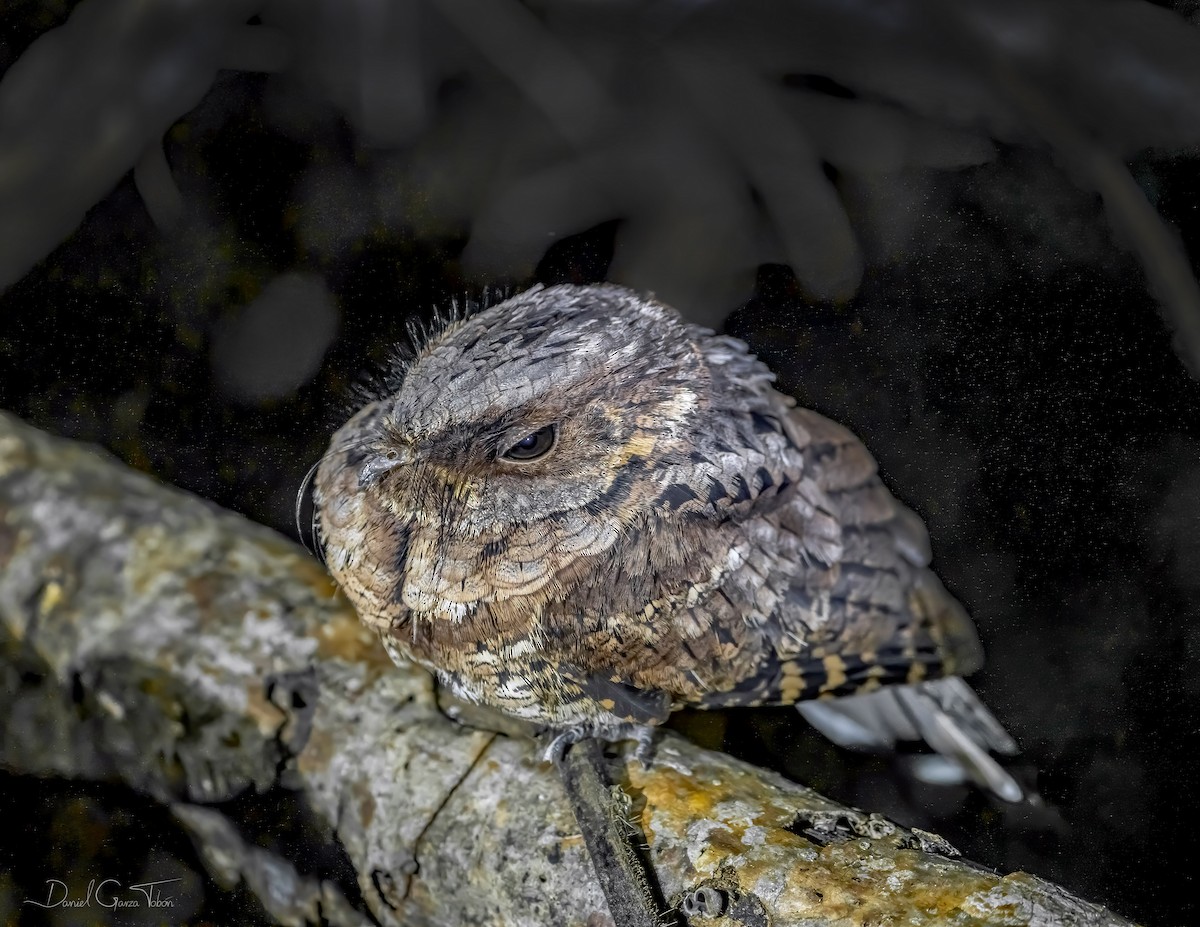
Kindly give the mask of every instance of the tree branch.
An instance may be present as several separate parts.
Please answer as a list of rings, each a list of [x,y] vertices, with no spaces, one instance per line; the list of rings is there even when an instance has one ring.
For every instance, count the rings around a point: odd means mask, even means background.
[[[0,764],[24,774],[122,780],[172,807],[217,877],[228,884],[239,876],[283,924],[324,919],[331,924],[606,924],[610,915],[561,786],[532,741],[459,726],[439,712],[430,678],[422,670],[394,668],[313,560],[285,539],[230,513],[157,483],[86,447],[48,437],[0,413],[0,737]],[[667,734],[649,771],[631,758],[615,767],[666,901],[700,923],[842,925],[863,923],[1124,925],[1128,922],[1029,874],[998,875],[957,859],[941,839],[838,805],[808,789]],[[311,848],[289,846],[287,859],[249,844],[212,803],[268,787],[291,790],[297,811],[316,821],[316,837],[346,856],[357,877],[356,887],[303,871]]]

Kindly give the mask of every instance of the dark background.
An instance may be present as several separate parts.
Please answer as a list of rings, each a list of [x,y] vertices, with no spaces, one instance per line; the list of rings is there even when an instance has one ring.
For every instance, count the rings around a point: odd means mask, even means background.
[[[681,235],[704,274],[729,251],[793,220],[739,227],[746,214],[771,215],[771,187],[744,182],[745,211],[693,201],[696,218],[643,192],[593,201],[583,180],[559,194],[588,201],[524,255],[480,258],[480,230],[507,192],[438,211],[436,189],[519,146],[543,144],[518,111],[526,86],[482,128],[445,127],[484,69],[463,50],[423,63],[429,100],[410,133],[383,129],[293,64],[271,76],[222,69],[197,106],[169,125],[164,146],[183,211],[156,224],[127,169],[66,240],[14,277],[0,297],[0,406],[49,431],[102,444],[130,464],[294,536],[292,506],[302,478],[350,407],[350,391],[407,339],[406,324],[456,300],[486,298],[487,289],[614,278],[654,287],[686,314],[745,339],[778,373],[780,388],[854,429],[875,453],[890,487],[929,522],[938,573],[974,614],[990,660],[972,682],[1025,749],[1014,768],[1044,796],[1044,806],[1007,807],[971,790],[919,785],[900,759],[852,756],[827,744],[789,710],[677,718],[685,732],[857,805],[942,834],[972,859],[1001,870],[1025,868],[1148,924],[1195,923],[1200,844],[1193,807],[1200,756],[1200,388],[1148,282],[1140,245],[1069,156],[1023,125],[1020,112],[974,100],[951,113],[935,101],[918,118],[987,142],[981,155],[916,158],[868,172],[823,157],[781,197],[827,191],[857,240],[861,276],[843,251],[801,267],[787,247],[755,246],[692,306],[685,262],[673,268],[658,236]],[[46,781],[0,773],[0,890],[6,898],[39,897],[47,871],[137,873],[155,863],[202,873],[194,853],[163,812],[119,787]],[[1183,105],[1160,81],[1086,111],[1069,88],[1114,65],[1051,44],[1045,55],[1017,61],[1068,122],[1124,163],[1195,269],[1200,263],[1200,158],[1187,130],[1157,138],[1128,113]],[[911,98],[886,101],[865,68],[860,86],[815,69],[777,75],[778,86],[855,108],[885,104],[906,117],[921,109]],[[1186,61],[1171,71],[1175,47],[1200,49],[1185,3],[1144,29],[1109,36],[1146,51],[1180,87],[1194,78]],[[26,1],[0,14],[0,66],[12,66],[38,36],[64,23],[73,5]],[[223,892],[195,875],[193,923],[251,923],[264,918],[249,895]],[[637,4],[620,4],[624,21],[608,40],[626,53],[649,35]],[[951,84],[963,62],[934,38],[912,54]],[[897,37],[846,11],[844,33],[870,50]],[[41,217],[0,181],[0,217],[37,227]],[[709,9],[649,4],[675,13],[669,29],[702,29]],[[1081,15],[1079,4],[1049,3],[1027,14],[1063,23]],[[513,214],[513,240],[537,239],[540,211]],[[829,204],[795,214],[814,227],[795,235],[820,243]],[[721,163],[712,178],[746,165],[712,146],[693,156]],[[555,10],[571,3],[523,6],[553,34]],[[663,164],[683,174],[695,165],[666,144]],[[940,16],[938,4],[899,3],[914,19]],[[827,25],[838,3],[796,4]],[[20,147],[18,135],[0,136],[0,154]],[[874,119],[882,138],[904,134]],[[545,145],[531,163],[555,164]],[[678,229],[705,231],[692,243]]]

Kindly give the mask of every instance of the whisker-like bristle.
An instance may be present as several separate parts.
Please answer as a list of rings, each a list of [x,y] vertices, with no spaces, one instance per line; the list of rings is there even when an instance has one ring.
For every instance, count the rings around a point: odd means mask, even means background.
[[[327,560],[321,530],[318,510],[314,504],[311,515],[311,530],[312,540],[315,555],[323,565],[327,565]]]
[[[302,516],[305,498],[310,496],[310,491],[313,487],[315,475],[323,463],[335,454],[344,453],[370,445],[373,441],[369,438],[352,442],[346,442],[329,447],[307,471],[298,489],[294,509],[294,524],[298,538],[305,548],[324,564],[326,560],[320,529],[319,513],[314,499],[310,519],[310,527],[311,546],[303,531]]]
[[[407,339],[392,346],[383,360],[370,366],[349,389],[352,406],[346,410],[347,417],[364,405],[382,399],[399,391],[406,379],[410,369],[420,356],[467,319],[507,297],[506,292],[498,288],[488,288],[474,298],[470,293],[464,293],[462,298],[452,297],[447,307],[434,305],[428,318],[411,316],[404,321]]]
[[[310,553],[317,554],[309,544],[304,535],[301,517],[305,497],[307,496],[313,480],[318,469],[328,454],[328,452],[320,457],[307,471],[298,490],[296,500],[294,512],[294,519],[297,536],[301,542]],[[314,524],[317,516],[315,504],[314,503],[312,517]],[[313,544],[316,545],[315,533]]]

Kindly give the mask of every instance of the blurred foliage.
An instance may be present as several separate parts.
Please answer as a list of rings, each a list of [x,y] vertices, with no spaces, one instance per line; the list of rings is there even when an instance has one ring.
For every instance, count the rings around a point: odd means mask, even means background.
[[[47,429],[103,444],[131,464],[288,532],[301,477],[346,414],[350,384],[383,365],[411,319],[489,287],[614,279],[655,290],[687,314],[746,338],[779,373],[782,387],[861,433],[894,489],[930,522],[939,572],[976,615],[991,659],[977,686],[1026,748],[1025,768],[1052,806],[1042,810],[999,808],[975,793],[922,786],[896,772],[912,758],[853,757],[825,743],[789,711],[677,718],[685,731],[857,804],[942,833],[974,859],[1002,868],[1026,868],[1151,923],[1196,919],[1200,902],[1176,894],[1200,861],[1186,799],[1200,784],[1195,710],[1200,651],[1196,526],[1200,524],[1200,387],[1179,362],[1148,286],[1144,250],[1081,160],[1055,146],[1019,89],[1029,86],[1086,148],[1122,168],[1172,229],[1182,263],[1200,264],[1200,41],[1193,2],[1172,11],[1138,0],[892,0],[792,3],[589,0],[282,0],[258,3],[17,0],[0,18],[0,405]],[[2,840],[51,860],[75,838],[28,811]],[[59,785],[15,783],[14,794],[45,797],[51,818],[74,807]],[[19,890],[49,877],[28,861]],[[126,800],[105,794],[93,799],[109,815]],[[169,845],[156,828],[146,852]]]

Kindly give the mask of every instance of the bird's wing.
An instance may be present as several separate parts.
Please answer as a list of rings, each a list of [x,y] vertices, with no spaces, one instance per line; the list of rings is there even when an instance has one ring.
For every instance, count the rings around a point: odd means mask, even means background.
[[[816,489],[808,506],[787,505],[777,514],[782,527],[801,536],[809,549],[814,519],[805,517],[805,507],[813,508],[836,527],[837,541],[822,545],[831,558],[815,557],[809,569],[795,572],[789,584],[792,612],[818,602],[839,614],[831,629],[835,638],[827,646],[840,644],[843,652],[857,657],[896,650],[914,657],[930,675],[968,674],[983,664],[983,653],[972,621],[929,568],[931,554],[928,533],[920,518],[892,495],[879,478],[875,461],[860,440],[846,428],[808,409],[792,409],[783,421],[793,442],[804,445],[805,473]],[[785,607],[778,616],[784,625],[796,617]],[[820,526],[820,536],[831,534],[828,524]],[[819,649],[821,634],[813,642]]]
[[[787,435],[803,457],[803,478],[791,501],[764,515],[778,530],[781,545],[798,544],[803,555],[788,561],[788,576],[772,578],[783,594],[761,631],[772,643],[756,673],[728,692],[708,692],[701,701],[705,707],[796,703],[807,719],[837,743],[858,748],[890,748],[898,740],[924,740],[978,783],[1010,801],[1020,799],[1023,790],[987,753],[1016,751],[1012,739],[959,675],[979,668],[983,653],[971,620],[930,569],[929,537],[921,520],[885,488],[869,451],[849,430],[809,410],[792,408],[780,415]]]
[[[746,538],[752,539],[743,566],[726,579],[721,590],[772,645],[772,658],[764,661],[757,677],[726,693],[712,693],[712,698],[745,704],[850,694],[887,684],[971,672],[982,664],[982,652],[971,619],[931,571],[928,534],[918,516],[895,499],[879,478],[875,461],[860,440],[847,429],[812,411],[788,407],[788,398],[780,396],[775,419],[788,441],[787,459],[772,463],[778,472],[769,474],[774,488],[787,481],[785,493],[751,495],[739,513]]]

